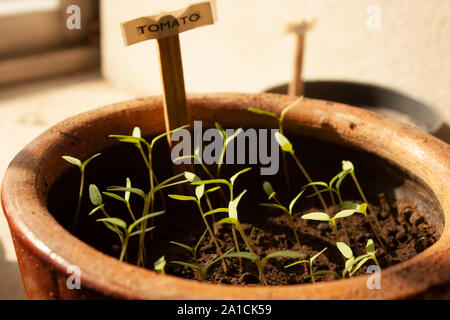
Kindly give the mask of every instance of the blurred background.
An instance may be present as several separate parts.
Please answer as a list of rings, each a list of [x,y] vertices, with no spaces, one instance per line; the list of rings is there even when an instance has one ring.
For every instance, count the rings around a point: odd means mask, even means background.
[[[230,91],[244,92],[285,91],[293,75],[297,36],[286,32],[287,24],[316,20],[304,36],[302,78],[305,82],[305,95],[329,99],[372,108],[414,124],[449,143],[450,103],[450,0],[281,0],[217,0],[219,19],[215,25],[186,32],[180,35],[187,92],[207,92]],[[197,2],[182,0],[77,0],[0,0],[0,133],[1,137],[0,178],[15,154],[45,129],[69,116],[107,104],[139,96],[162,94],[156,42],[148,41],[124,48],[119,24],[124,21]],[[0,214],[0,299],[25,299],[6,219]]]

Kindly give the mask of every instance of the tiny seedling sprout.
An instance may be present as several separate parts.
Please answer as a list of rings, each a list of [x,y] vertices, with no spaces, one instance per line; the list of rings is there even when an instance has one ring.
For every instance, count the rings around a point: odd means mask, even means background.
[[[366,254],[361,255],[355,258],[352,251],[349,246],[342,242],[337,242],[337,246],[339,250],[346,260],[344,269],[342,272],[342,278],[344,278],[347,273],[351,276],[369,260],[373,260],[380,270],[380,266],[376,258],[375,253],[375,249],[374,244],[372,239],[369,239],[366,245]]]
[[[197,255],[198,249],[205,236],[208,231],[208,229],[206,229],[193,248],[185,244],[173,241],[171,241],[169,242],[188,251],[192,254],[194,261],[197,265],[198,259]]]
[[[336,244],[338,249],[344,257],[346,260],[344,269],[343,269],[341,277],[345,279],[346,274],[351,272],[351,270],[355,262],[355,258],[353,252],[349,246],[343,242],[337,242]]]
[[[339,179],[342,180],[348,175],[350,175],[363,201],[363,202],[367,204],[367,208],[371,214],[373,212],[358,180],[355,173],[355,169],[353,163],[345,159],[342,163],[342,172],[338,175],[341,175]],[[365,216],[370,225],[371,229],[376,236],[378,241],[382,247],[385,252],[387,253],[386,249],[371,221],[371,217],[373,217],[381,231],[381,235],[385,243],[388,244],[388,240],[382,229],[379,221],[375,214],[370,215],[365,213]]]
[[[307,196],[307,198],[310,198],[318,195],[325,192],[329,192],[330,196],[333,206],[335,206],[336,202],[334,197],[334,193],[336,193],[337,197],[338,197],[339,203],[342,203],[342,199],[341,197],[339,187],[340,189],[340,184],[342,180],[339,180],[339,175],[338,175],[331,179],[329,183],[327,183],[323,181],[315,181],[307,184],[302,187],[302,188],[306,188],[314,186],[317,187],[322,187],[322,189],[314,192],[313,194]],[[333,185],[336,181],[336,188],[333,187]]]
[[[308,260],[301,260],[285,266],[285,268],[288,268],[293,266],[299,264],[305,263],[309,265],[310,274],[309,277],[311,277],[313,283],[315,283],[315,278],[314,276],[318,274],[316,273],[314,273],[313,270],[313,263],[326,249],[327,251],[327,247],[313,256]]]
[[[155,261],[154,266],[154,270],[155,270],[160,273],[164,275],[165,273],[165,269],[166,263],[165,256],[161,256],[158,260]]]
[[[144,200],[144,204],[142,213],[141,217],[144,217],[148,215],[150,211],[150,206],[153,202],[154,194],[165,188],[166,188],[188,182],[188,180],[173,181],[185,175],[181,173],[169,178],[150,189],[147,194],[141,189],[130,187],[132,188],[117,186],[112,186],[107,188],[108,191],[119,192],[129,192],[137,195]],[[147,219],[145,219],[141,225],[141,230],[139,242],[139,251],[137,263],[138,266],[143,266],[145,259],[145,236],[147,228]]]
[[[102,192],[103,194],[104,195],[109,197],[120,201],[124,203],[125,204],[130,215],[134,222],[136,220],[135,216],[131,208],[130,202],[130,198],[131,192],[129,191],[125,191],[124,196],[124,197],[118,195],[114,193],[108,192]],[[131,181],[128,177],[126,180],[126,188],[132,188],[131,183]]]
[[[122,248],[119,260],[123,262],[128,246],[128,242],[131,237],[145,233],[154,229],[155,226],[141,230],[134,231],[134,229],[144,222],[150,218],[158,216],[164,213],[166,211],[153,212],[155,213],[148,214],[136,220],[136,221],[129,225],[121,219],[117,218],[105,218],[97,219],[98,222],[103,222],[108,228],[116,233],[119,237],[121,242]]]
[[[209,233],[215,244],[218,253],[221,257],[222,252],[219,244],[216,237],[209,224],[206,218],[208,215],[212,215],[216,213],[227,213],[229,209],[225,208],[221,208],[213,209],[205,213],[202,207],[201,200],[203,196],[211,192],[217,191],[220,187],[215,187],[205,191],[205,185],[203,184],[196,186],[195,191],[195,196],[187,196],[183,195],[169,194],[169,197],[181,201],[191,201],[195,202],[201,215],[203,221]],[[191,179],[193,173],[185,172],[184,174],[188,181],[192,180],[192,184],[202,180],[196,179]],[[226,267],[224,263],[224,270],[226,270]]]
[[[261,203],[262,206],[275,208],[281,210],[286,216],[289,222],[290,226],[293,231],[299,250],[301,249],[301,245],[297,231],[294,223],[293,216],[293,209],[296,203],[303,193],[304,191],[303,189],[290,203],[288,208],[282,205],[276,196],[276,193],[273,188],[270,182],[266,181],[263,184],[263,188],[265,192],[268,196],[268,200],[272,200],[276,203]]]
[[[80,160],[76,158],[69,156],[63,156],[62,158],[71,164],[76,166],[80,169],[81,175],[79,193],[76,210],[75,213],[74,220],[72,228],[72,233],[74,233],[75,232],[79,217],[80,210],[82,199],[84,187],[85,173],[85,169],[88,163],[94,159],[102,154],[98,153],[90,157],[83,162]]]
[[[221,219],[222,223],[226,222],[229,223],[234,221],[237,216],[237,205],[241,197],[245,194],[246,190],[240,194],[237,198],[234,198],[234,186],[237,178],[242,174],[247,172],[251,170],[251,168],[245,168],[232,176],[229,180],[223,179],[215,179],[196,181],[191,184],[195,185],[218,184],[224,184],[228,187],[230,196],[230,200],[228,206],[228,213],[231,220],[225,220],[229,218]],[[232,228],[232,235],[235,243],[236,251],[239,252],[239,248],[236,233],[234,228]],[[219,220],[215,225],[221,224]],[[236,226],[239,231],[240,223],[238,228],[237,224]],[[246,240],[246,236],[244,240]]]
[[[281,133],[280,132],[276,132],[275,134],[275,138],[282,150],[282,151],[290,154],[294,160],[304,176],[307,179],[308,183],[312,183],[313,181],[308,173],[300,161],[297,157],[294,150],[293,146],[289,140]],[[328,211],[328,208],[321,194],[315,185],[313,185],[314,191],[316,192],[319,199],[325,211]]]
[[[355,210],[350,209],[346,209],[339,212],[332,218],[326,213],[322,212],[312,212],[301,216],[301,218],[305,219],[306,220],[323,221],[328,222],[331,226],[332,224],[335,234],[337,243],[339,240],[339,235],[337,226],[336,221],[336,219],[339,219],[351,216],[355,213]]]
[[[375,263],[379,270],[381,270],[380,264],[379,263],[376,257],[376,252],[373,240],[370,238],[367,242],[366,247],[366,254],[364,254],[356,258],[353,264],[356,265],[351,272],[350,275],[352,275],[368,261],[371,260]]]
[[[299,103],[303,100],[303,96],[302,96],[295,101],[282,110],[279,116],[277,114],[267,111],[259,109],[253,108],[249,108],[248,110],[256,114],[268,116],[273,118],[277,120],[278,124],[278,129],[281,134],[284,134],[284,120],[285,116],[287,113],[289,111]],[[290,181],[287,166],[287,161],[285,153],[282,153],[283,169],[285,177],[286,183],[288,190],[290,187]]]

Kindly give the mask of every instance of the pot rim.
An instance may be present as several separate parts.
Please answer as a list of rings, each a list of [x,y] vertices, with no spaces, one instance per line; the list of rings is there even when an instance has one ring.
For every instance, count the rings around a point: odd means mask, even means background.
[[[292,109],[286,116],[286,128],[294,133],[299,132],[333,142],[344,143],[388,159],[400,167],[413,172],[433,191],[443,210],[445,225],[440,239],[430,247],[407,261],[381,270],[382,288],[378,290],[369,290],[366,285],[369,275],[346,279],[319,283],[269,287],[213,284],[189,280],[169,275],[161,275],[151,270],[139,268],[102,253],[78,239],[63,228],[47,210],[44,197],[47,187],[43,187],[40,174],[45,166],[49,166],[55,156],[51,156],[63,141],[91,131],[99,122],[104,125],[103,131],[108,130],[107,126],[118,118],[130,118],[151,112],[154,117],[144,121],[157,132],[163,131],[162,97],[155,96],[121,102],[83,113],[67,119],[48,129],[24,148],[9,165],[3,180],[1,197],[2,205],[12,233],[28,250],[62,274],[67,274],[67,268],[72,265],[80,266],[82,286],[119,298],[136,299],[352,299],[380,299],[403,298],[418,294],[431,287],[450,280],[450,146],[444,142],[415,128],[372,112],[333,102],[311,99],[302,99],[301,108]],[[278,112],[297,98],[284,95],[270,94],[214,93],[214,94],[188,94],[188,107],[192,120],[197,115],[214,119],[232,112],[238,113],[255,106],[274,112]],[[222,124],[264,122],[243,114]],[[431,270],[426,278],[423,271],[427,269]]]

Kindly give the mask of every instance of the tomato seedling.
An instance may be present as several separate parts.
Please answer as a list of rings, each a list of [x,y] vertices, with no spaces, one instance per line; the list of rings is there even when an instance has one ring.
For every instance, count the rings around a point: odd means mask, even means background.
[[[75,232],[79,217],[80,210],[84,187],[85,173],[85,169],[88,163],[94,159],[102,154],[98,153],[90,157],[83,162],[80,160],[76,158],[69,156],[63,156],[62,158],[71,164],[76,166],[79,168],[81,175],[80,185],[78,199],[72,229],[72,233],[74,233]]]
[[[321,251],[316,254],[309,259],[307,260],[303,260],[297,261],[293,263],[286,266],[284,267],[287,268],[291,267],[295,265],[304,263],[308,265],[309,267],[310,273],[309,277],[311,277],[312,282],[315,283],[315,279],[314,276],[318,274],[316,273],[314,273],[313,270],[313,263],[323,252],[327,250],[327,247]]]
[[[335,234],[337,243],[339,240],[339,235],[337,226],[336,221],[336,219],[340,219],[351,216],[355,213],[355,210],[350,209],[346,209],[339,212],[332,218],[326,213],[322,212],[312,212],[301,216],[301,218],[307,220],[322,221],[327,222],[333,227]]]
[[[272,200],[276,203],[262,203],[259,205],[267,207],[275,208],[282,211],[288,219],[290,226],[294,234],[299,250],[301,250],[301,245],[297,231],[294,223],[293,216],[293,209],[296,203],[303,193],[304,191],[303,189],[290,203],[288,208],[282,205],[276,196],[276,193],[273,188],[269,181],[265,181],[263,184],[263,188],[265,192],[268,196],[268,200]]]

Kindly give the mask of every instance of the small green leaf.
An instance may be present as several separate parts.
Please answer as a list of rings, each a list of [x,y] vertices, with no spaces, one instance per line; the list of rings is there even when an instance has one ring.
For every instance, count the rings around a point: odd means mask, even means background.
[[[222,219],[217,222],[216,221],[216,225],[225,224],[231,224],[235,225],[239,222],[235,219],[233,218],[224,218]]]
[[[180,247],[192,253],[193,253],[194,249],[189,246],[178,242],[173,241],[169,241],[170,243]]]
[[[169,194],[168,196],[173,199],[181,201],[193,201],[197,202],[197,198],[196,198],[192,196],[177,195],[173,194]]]
[[[289,214],[290,214],[289,210],[283,206],[278,204],[270,203],[262,203],[259,205],[266,207],[274,208],[277,209],[281,210],[286,213]]]
[[[188,127],[189,127],[189,125],[185,125],[180,127],[169,131],[170,132],[165,132],[159,135],[152,140],[150,145],[150,149],[154,149],[153,148],[156,143],[156,142],[165,137],[179,130],[184,129]]]
[[[184,174],[185,178],[190,182],[194,182],[201,181],[200,177],[199,177],[195,174],[191,172],[187,171],[185,171]]]
[[[289,141],[284,135],[279,132],[275,132],[275,138],[283,151],[285,152],[292,153],[294,152],[292,144]]]
[[[116,194],[108,192],[102,192],[103,195],[113,198],[122,202],[126,203],[126,200],[122,197]]]
[[[345,270],[346,272],[350,272],[351,269],[355,263],[355,259],[354,256],[352,256],[346,261],[345,266]]]
[[[301,216],[302,219],[310,220],[323,221],[330,221],[330,216],[327,214],[323,212],[312,212]]]
[[[208,229],[206,229],[198,241],[193,249],[193,253],[196,253],[198,249],[198,248],[203,240],[208,231]]]
[[[157,271],[163,271],[166,265],[166,263],[165,256],[163,256],[159,258],[154,264],[154,269]]]
[[[297,252],[298,251],[285,250],[281,250],[283,251],[279,251],[273,252],[267,255],[264,259],[265,260],[266,260],[279,257],[288,258],[298,259],[304,257],[305,255],[305,254]]]
[[[103,219],[98,219],[95,221],[102,222],[106,222],[121,228],[125,230],[127,230],[127,226],[126,222],[118,218],[101,218]]]
[[[137,226],[146,220],[150,219],[163,214],[165,213],[165,210],[160,211],[151,213],[150,213],[138,219],[134,222],[128,227],[128,232],[130,232]]]
[[[284,267],[284,268],[288,268],[293,266],[296,265],[303,263],[308,263],[309,265],[310,261],[308,260],[300,260],[302,261],[298,261],[290,264]]]
[[[337,242],[336,244],[339,250],[346,259],[351,259],[349,258],[353,257],[353,253],[350,247],[346,244],[342,242]]]
[[[89,162],[90,162],[95,158],[101,155],[101,153],[96,153],[98,154],[95,154],[89,158],[84,161],[81,165],[82,168],[85,168]]]
[[[130,237],[141,234],[142,233],[146,233],[155,229],[156,227],[157,226],[154,226],[150,227],[144,230],[140,230],[130,233]]]
[[[318,257],[326,250],[327,250],[327,247],[325,248],[321,251],[312,257],[310,259],[311,263]]]
[[[303,189],[290,203],[289,207],[289,211],[292,215],[293,210],[292,212],[294,206],[297,201],[301,196],[304,193],[305,189]]]
[[[192,185],[212,184],[225,184],[229,185],[230,183],[230,182],[224,179],[210,179],[209,180],[205,180],[193,182],[192,181]]]
[[[345,209],[351,209],[357,211],[359,211],[360,207],[360,205],[356,203],[350,202],[342,202],[342,208]]]
[[[128,191],[134,194],[138,195],[144,199],[145,199],[145,194],[141,189],[135,188],[130,188],[118,186],[112,186],[107,188],[108,191],[115,191],[126,192]]]
[[[352,171],[354,170],[354,166],[351,161],[345,160],[343,160],[342,163],[342,170],[345,171]]]
[[[306,188],[312,186],[322,186],[326,188],[328,188],[329,187],[327,183],[320,181],[315,181],[317,182],[312,182],[307,184],[302,187],[302,188]]]
[[[231,201],[229,202],[228,211],[229,217],[234,219],[238,220],[238,214],[237,207],[242,197],[247,191],[248,190],[244,190],[240,195]]]
[[[118,140],[119,142],[137,144],[141,143],[146,143],[146,141],[142,138],[132,136],[122,135],[109,135],[110,138],[114,138]]]
[[[212,210],[211,210],[205,213],[204,212],[204,217],[217,213],[227,213],[230,211],[226,208],[217,208]]]
[[[170,261],[170,263],[176,264],[192,268],[193,269],[199,271],[201,271],[201,267],[197,265],[194,264],[181,261]]]
[[[256,254],[249,252],[242,251],[240,252],[232,252],[223,256],[230,258],[242,258],[250,260],[255,261],[259,258],[258,257]]]
[[[216,191],[222,188],[219,186],[216,187],[212,187],[214,188],[208,189],[205,193],[205,195],[209,193],[211,193]]]
[[[366,257],[361,260],[360,261],[353,270],[350,274],[351,275],[352,275],[367,262],[370,258],[371,257]]]
[[[141,138],[141,131],[139,127],[134,127],[132,134],[132,136],[137,138]]]
[[[336,183],[336,189],[339,190],[342,183],[346,176],[348,175],[349,171],[342,171]]]
[[[279,118],[279,116],[277,114],[267,111],[260,109],[252,108],[248,108],[248,112],[249,111],[256,114],[268,116],[272,117],[278,120]]]
[[[125,191],[124,198],[125,199],[128,204],[130,200],[130,198],[131,192],[129,191]],[[130,188],[132,187],[131,182],[131,181],[127,176],[126,181],[126,188]]]
[[[359,208],[358,212],[364,214],[362,215],[367,216],[367,211],[368,205],[366,203],[362,203],[359,207]]]
[[[251,170],[251,168],[246,168],[240,171],[235,174],[229,179],[232,185],[234,185],[234,183],[238,176]]]
[[[103,200],[100,192],[97,186],[93,184],[90,184],[89,187],[89,196],[92,204],[96,206],[98,206],[102,204],[103,202]]]
[[[355,258],[353,263],[355,264],[362,260],[362,259],[370,257],[370,255],[366,253],[366,254],[361,255]]]
[[[339,177],[343,174],[343,172],[339,172],[338,174],[333,177],[330,181],[328,186],[331,187],[332,187],[336,180],[340,178]]]
[[[355,210],[351,209],[346,209],[344,210],[343,210],[337,213],[334,217],[334,219],[337,219],[347,217],[353,215],[355,212]]]
[[[369,239],[367,242],[366,246],[366,250],[368,254],[373,255],[371,256],[375,255],[375,250],[376,252],[375,248],[374,243],[372,239]]]
[[[179,181],[171,183],[166,183],[168,184],[161,183],[150,190],[150,193],[154,194],[160,190],[162,189],[171,187],[177,185],[182,184],[188,182],[188,180],[183,180]],[[194,196],[193,198],[195,198]]]
[[[102,209],[103,207],[104,209],[104,204],[100,204],[102,205],[98,206],[95,208],[88,214],[89,216]]]
[[[81,167],[81,161],[79,159],[69,156],[63,156],[62,158],[73,165],[78,166],[76,167]]]
[[[205,190],[205,185],[200,185],[195,188],[195,193],[198,200],[200,200],[204,194]]]
[[[276,194],[276,193],[273,188],[270,182],[266,181],[263,184],[263,189],[267,196],[268,196],[268,200],[269,199],[273,198]]]

